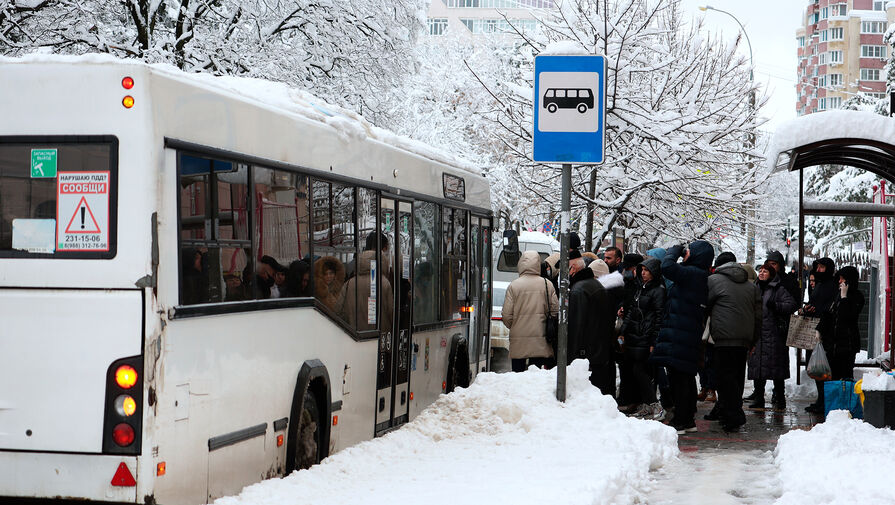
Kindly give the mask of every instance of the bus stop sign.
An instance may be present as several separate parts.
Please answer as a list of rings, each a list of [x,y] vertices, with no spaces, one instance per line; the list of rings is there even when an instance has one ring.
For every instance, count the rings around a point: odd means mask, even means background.
[[[533,161],[552,163],[599,164],[604,162],[605,126],[605,87],[606,61],[604,56],[584,55],[544,55],[535,57]]]

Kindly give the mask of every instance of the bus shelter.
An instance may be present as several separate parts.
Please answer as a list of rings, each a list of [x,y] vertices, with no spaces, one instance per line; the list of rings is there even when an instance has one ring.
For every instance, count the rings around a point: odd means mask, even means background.
[[[895,205],[887,202],[885,193],[881,190],[874,203],[836,202],[805,199],[804,169],[824,165],[850,166],[869,171],[888,181],[895,181],[895,119],[870,112],[837,110],[803,116],[780,126],[775,134],[768,152],[767,161],[773,172],[799,172],[799,238],[804,237],[806,216],[879,217],[883,227],[874,226],[875,235],[872,250],[880,266],[879,293],[885,293],[884,301],[874,304],[880,312],[881,324],[868,326],[868,332],[879,332],[868,336],[868,354],[871,358],[886,352],[890,353],[882,365],[890,369],[895,361],[895,348],[889,343],[895,324],[892,315],[891,288],[895,279],[895,269],[891,268],[886,226],[888,219],[895,217]],[[804,265],[804,247],[800,239],[799,265]],[[799,275],[800,286],[804,294],[805,276]]]

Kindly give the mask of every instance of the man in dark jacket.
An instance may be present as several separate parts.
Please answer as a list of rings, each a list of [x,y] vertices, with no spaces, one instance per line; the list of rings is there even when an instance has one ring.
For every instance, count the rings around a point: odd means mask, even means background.
[[[746,423],[742,398],[745,378],[744,373],[748,351],[761,336],[762,306],[761,292],[756,284],[749,282],[746,270],[736,262],[735,256],[728,251],[719,255],[714,273],[708,277],[708,299],[707,308],[710,318],[710,334],[714,344],[714,365],[718,389],[718,402],[711,412],[704,417],[709,420],[719,420],[722,428],[728,431],[734,430]]]
[[[590,379],[592,384],[600,389],[602,393],[615,397],[615,364],[613,360],[613,337],[615,310],[610,305],[607,292],[594,277],[593,270],[585,266],[584,262],[577,250],[570,254],[569,267],[570,280],[569,299],[568,344],[570,362],[577,358],[585,358],[589,360],[591,374]]]
[[[695,378],[698,368],[701,341],[705,320],[705,309],[708,297],[707,277],[715,254],[711,245],[704,241],[695,241],[687,248],[676,246],[668,249],[661,265],[662,274],[674,283],[668,294],[667,311],[650,362],[667,368],[674,398],[674,416],[670,424],[677,429],[679,434],[696,431],[695,419],[697,395]],[[683,263],[676,263],[683,253]]]

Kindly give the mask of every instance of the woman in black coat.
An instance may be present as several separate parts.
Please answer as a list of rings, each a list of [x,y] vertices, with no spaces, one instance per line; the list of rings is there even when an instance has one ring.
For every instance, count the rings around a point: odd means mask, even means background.
[[[789,316],[797,309],[798,304],[782,284],[772,265],[764,264],[759,269],[759,276],[757,282],[762,294],[762,321],[761,336],[748,360],[748,378],[754,381],[755,389],[754,399],[749,408],[765,408],[764,390],[767,380],[773,380],[774,385],[773,398],[773,405],[776,410],[786,408],[784,379],[789,378],[789,351],[786,345],[786,332]]]
[[[865,302],[863,294],[858,290],[858,270],[850,265],[840,269],[837,273],[839,288],[836,298],[828,312],[823,313],[817,328],[831,367],[832,375],[832,380],[854,380],[853,373],[855,354],[860,350],[860,337],[858,325],[858,319]]]
[[[661,275],[660,260],[650,257],[637,266],[635,277],[635,290],[633,296],[628,299],[624,310],[625,318],[619,335],[623,342],[624,361],[629,367],[629,374],[621,379],[630,381],[629,385],[621,386],[630,392],[632,402],[641,405],[634,415],[642,417],[652,416],[659,413],[660,408],[657,403],[655,386],[648,362],[649,355],[655,345],[661,324],[665,305],[665,283]]]

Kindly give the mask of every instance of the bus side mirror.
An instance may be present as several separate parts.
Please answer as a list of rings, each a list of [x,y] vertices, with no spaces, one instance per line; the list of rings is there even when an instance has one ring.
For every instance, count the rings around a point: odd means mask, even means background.
[[[504,260],[507,266],[514,267],[518,264],[521,254],[519,250],[518,237],[515,230],[506,230],[503,234],[503,249],[502,253],[504,257]]]

